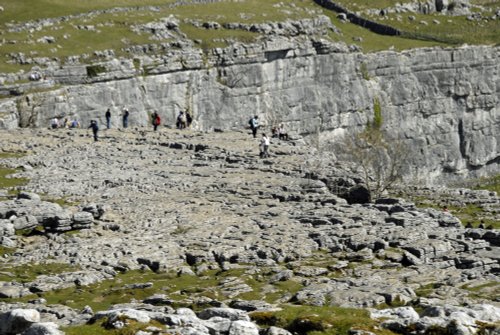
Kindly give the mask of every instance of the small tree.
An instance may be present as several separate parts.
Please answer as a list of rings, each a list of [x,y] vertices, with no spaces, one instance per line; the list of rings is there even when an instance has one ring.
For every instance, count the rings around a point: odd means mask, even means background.
[[[342,150],[347,159],[359,165],[363,174],[363,179],[366,186],[374,198],[379,198],[384,192],[401,179],[406,160],[409,151],[401,141],[390,139],[382,129],[382,124],[383,120],[379,101],[375,98],[374,103],[374,117],[372,122],[368,123],[365,129],[358,133],[345,137]]]

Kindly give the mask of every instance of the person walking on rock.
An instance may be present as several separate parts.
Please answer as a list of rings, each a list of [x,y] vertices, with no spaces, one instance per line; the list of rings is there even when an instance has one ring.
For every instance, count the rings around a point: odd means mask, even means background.
[[[263,158],[268,158],[269,156],[269,149],[270,141],[269,136],[268,138],[264,132],[262,135],[262,137],[260,143],[260,157]]]
[[[154,129],[154,131],[156,131],[158,126],[160,125],[161,121],[160,116],[156,113],[158,112],[154,112],[152,115],[152,122]]]
[[[59,120],[57,118],[53,118],[50,123],[51,128],[53,129],[57,129],[59,126]]]
[[[110,108],[108,108],[105,114],[106,122],[107,129],[110,129],[111,115]]]
[[[123,128],[127,128],[128,126],[128,122],[129,112],[127,108],[125,107],[123,110]]]
[[[288,140],[288,134],[286,130],[285,129],[283,124],[280,124],[279,128],[278,129],[278,136],[280,140]]]
[[[251,130],[252,130],[253,137],[256,138],[257,130],[259,127],[258,116],[253,116],[255,117],[251,118],[249,122]]]
[[[177,129],[182,129],[186,128],[187,124],[187,119],[185,113],[182,111],[180,111],[179,116],[178,114],[176,125]]]
[[[93,120],[92,119],[88,128],[91,128],[93,133],[94,141],[98,141],[98,132],[99,128],[97,122],[98,121]]]

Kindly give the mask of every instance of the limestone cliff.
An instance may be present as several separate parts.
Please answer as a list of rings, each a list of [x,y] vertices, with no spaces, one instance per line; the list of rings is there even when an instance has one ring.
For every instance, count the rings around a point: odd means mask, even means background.
[[[113,126],[120,125],[122,107],[127,106],[131,112],[129,123],[140,126],[148,125],[149,113],[157,111],[166,125],[174,125],[176,116],[181,109],[193,112],[196,127],[201,130],[240,128],[246,126],[251,115],[258,115],[264,124],[284,123],[291,132],[316,138],[322,143],[337,141],[345,134],[362,129],[373,116],[374,100],[380,101],[384,126],[391,135],[404,141],[411,147],[412,155],[408,163],[412,175],[428,182],[447,181],[460,177],[479,176],[500,171],[500,47],[475,47],[418,49],[402,52],[391,51],[369,54],[350,52],[346,46],[311,40],[303,41],[277,40],[255,45],[236,45],[230,48],[214,50],[207,54],[196,50],[172,52],[160,60],[143,57],[135,61],[115,60],[93,66],[79,65],[52,70],[46,81],[37,83],[39,93],[30,93],[24,88],[3,87],[12,95],[0,101],[0,128],[14,128],[18,126],[46,127],[52,117],[78,118],[84,126],[93,118],[103,121],[106,108],[111,107]]]

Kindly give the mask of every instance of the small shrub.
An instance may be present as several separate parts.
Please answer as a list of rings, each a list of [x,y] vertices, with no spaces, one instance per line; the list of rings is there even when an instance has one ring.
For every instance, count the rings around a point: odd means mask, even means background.
[[[361,69],[359,69],[362,75],[363,79],[368,80],[372,79],[371,78],[368,71],[366,63],[361,63],[360,68]]]
[[[100,65],[90,65],[86,67],[87,72],[87,76],[93,78],[91,77],[96,77],[100,74],[106,72],[106,68],[104,66]]]
[[[382,126],[383,121],[382,114],[381,106],[380,101],[378,98],[374,98],[373,106],[373,110],[374,116],[372,123],[372,127],[375,129],[380,129]]]

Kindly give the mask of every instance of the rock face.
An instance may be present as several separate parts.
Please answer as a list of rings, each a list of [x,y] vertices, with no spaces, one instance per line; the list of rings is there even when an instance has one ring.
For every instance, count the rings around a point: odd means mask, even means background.
[[[0,202],[0,245],[13,248],[16,244],[16,231],[29,231],[38,227],[47,232],[60,233],[72,230],[87,229],[91,228],[94,222],[94,218],[93,214],[87,211],[78,211],[73,213],[57,204],[45,201],[41,201],[39,195],[21,192],[16,200],[12,200]]]
[[[22,126],[46,127],[52,117],[78,119],[86,126],[90,119],[99,119],[103,125],[105,109],[111,107],[113,128],[121,125],[121,110],[125,105],[130,111],[129,124],[142,126],[147,125],[152,111],[157,111],[165,124],[174,126],[178,111],[190,110],[194,117],[194,125],[199,130],[226,129],[246,126],[250,116],[256,114],[263,124],[274,125],[283,122],[291,132],[317,137],[321,143],[336,142],[344,135],[362,129],[373,117],[374,103],[380,103],[384,127],[393,136],[409,146],[412,154],[408,162],[408,173],[425,181],[438,181],[485,174],[498,171],[500,156],[500,101],[500,47],[464,47],[453,49],[422,49],[403,52],[383,52],[370,54],[350,53],[346,46],[310,39],[276,37],[256,45],[236,45],[230,48],[214,50],[206,56],[194,49],[181,50],[151,64],[143,60],[143,69],[147,68],[147,74],[136,69],[131,61],[115,59],[99,65],[101,72],[89,78],[87,66],[79,65],[54,69],[49,75],[54,84],[73,84],[49,91],[0,100],[0,127],[7,128]]]

